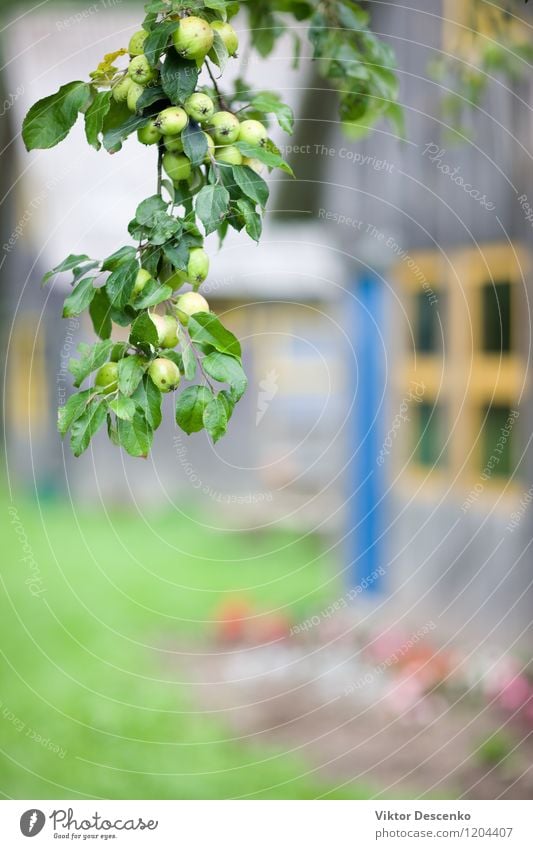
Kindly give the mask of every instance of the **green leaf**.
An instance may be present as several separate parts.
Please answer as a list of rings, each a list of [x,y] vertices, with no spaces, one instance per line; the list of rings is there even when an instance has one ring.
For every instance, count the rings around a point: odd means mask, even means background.
[[[203,413],[203,423],[205,428],[215,443],[226,433],[227,429],[228,419],[226,409],[226,403],[221,399],[217,397],[213,397],[206,406]]]
[[[93,146],[96,150],[100,150],[101,144],[99,137],[102,131],[105,117],[110,109],[111,101],[111,90],[98,92],[85,114],[85,132],[88,143]]]
[[[88,277],[81,280],[74,288],[70,295],[65,299],[63,309],[63,318],[71,317],[79,315],[88,308],[95,295],[96,291],[94,284],[95,277]]]
[[[241,347],[237,338],[229,331],[225,328],[217,317],[211,313],[199,312],[190,317],[188,327],[190,336],[193,341],[199,344],[206,344],[211,346],[221,353],[226,353],[234,357],[240,358],[241,354]]]
[[[204,410],[213,398],[211,390],[204,386],[194,386],[186,389],[179,394],[176,405],[176,421],[178,425],[185,433],[189,434],[200,431],[204,428],[203,419]]]
[[[141,412],[136,412],[131,421],[117,420],[117,433],[120,444],[124,447],[128,454],[135,457],[146,457],[149,453],[153,440],[153,431],[149,424]]]
[[[181,134],[185,156],[186,155],[190,161],[192,166],[197,166],[203,163],[208,151],[208,144],[206,135],[201,129],[199,125],[192,121],[191,120]]]
[[[214,186],[206,186],[201,189],[196,198],[196,214],[204,226],[207,235],[215,231],[222,222],[227,214],[230,198],[229,192],[224,186],[216,185]]]
[[[150,33],[144,44],[144,53],[152,68],[155,68],[162,54],[168,46],[170,36],[179,27],[179,21],[173,21],[171,20],[156,24]]]
[[[155,214],[159,212],[166,213],[168,205],[161,197],[160,195],[154,195],[147,198],[138,205],[135,215],[137,222],[142,225],[153,226]]]
[[[40,149],[47,149],[56,145],[66,137],[76,121],[79,112],[85,108],[91,97],[91,88],[87,83],[76,81],[63,86],[55,93],[39,101],[31,107],[23,122],[22,136],[27,150]]]
[[[135,259],[136,253],[136,248],[132,246],[124,246],[105,259],[102,265],[102,271],[114,271],[126,261]]]
[[[151,85],[146,87],[136,103],[136,111],[140,113],[149,106],[160,101],[165,101],[168,105],[168,100],[162,87],[158,85]]]
[[[227,63],[229,57],[229,53],[223,40],[219,33],[215,31],[214,36],[213,46],[209,56],[213,56],[213,60],[218,67],[223,71]]]
[[[89,261],[91,259],[86,255],[75,255],[71,254],[64,260],[54,268],[45,274],[43,278],[43,285],[56,274],[67,271],[72,270],[81,263],[85,261]]]
[[[250,105],[257,110],[266,114],[274,114],[281,129],[291,135],[294,130],[294,115],[292,109],[281,101],[278,95],[274,93],[265,91],[260,93],[253,98]]]
[[[174,104],[182,103],[191,94],[195,91],[198,79],[199,71],[194,61],[182,59],[172,47],[167,53],[161,72],[161,80],[163,89],[165,93]]]
[[[136,409],[135,403],[132,399],[119,394],[117,398],[112,400],[109,404],[109,408],[114,412],[116,416],[120,419],[131,421],[135,413]]]
[[[149,364],[147,360],[139,355],[131,355],[125,357],[118,362],[118,384],[120,392],[127,397],[131,396],[137,388]]]
[[[100,367],[108,360],[113,344],[112,340],[105,340],[90,346],[81,342],[77,349],[81,356],[79,360],[72,358],[69,362],[69,370],[75,379],[74,384],[77,388],[87,376]]]
[[[110,302],[104,287],[95,290],[95,294],[89,308],[90,315],[95,333],[102,339],[108,339],[111,334],[112,326],[110,310]]]
[[[58,409],[58,420],[57,425],[59,433],[64,436],[74,421],[81,416],[85,409],[88,401],[94,390],[88,389],[81,392],[72,394],[64,405]]]
[[[262,220],[260,215],[255,210],[255,204],[252,204],[249,200],[243,199],[239,199],[236,204],[239,211],[243,215],[244,225],[247,233],[254,241],[258,242],[261,236],[262,230]]]
[[[155,430],[160,426],[162,419],[161,409],[162,395],[160,391],[155,385],[147,373],[146,373],[131,397],[137,406],[143,413],[145,418],[152,429]]]
[[[112,305],[120,309],[125,306],[131,297],[139,267],[137,260],[128,260],[121,264],[108,278],[105,285],[106,290]]]
[[[106,419],[106,407],[101,397],[92,400],[88,403],[84,413],[74,421],[71,427],[71,448],[75,457],[79,457],[87,448],[91,439],[101,427]]]
[[[270,168],[278,168],[283,171],[294,177],[294,172],[288,163],[283,160],[277,149],[268,148],[257,145],[252,145],[245,142],[236,142],[235,145],[245,157],[254,158],[265,164]]]
[[[136,310],[144,309],[161,303],[171,297],[173,291],[170,286],[164,285],[160,285],[154,281],[149,281],[140,294],[133,302]]]
[[[135,320],[132,326],[130,336],[130,342],[134,345],[140,345],[147,344],[158,347],[158,335],[156,326],[147,312],[142,312]]]
[[[265,208],[269,195],[269,190],[267,185],[263,178],[247,166],[231,166],[235,182],[246,196],[258,203]]]
[[[247,378],[241,364],[234,357],[215,352],[204,358],[202,365],[205,372],[218,382],[229,384],[237,401],[241,398],[247,387]]]
[[[197,360],[191,345],[184,344],[182,348],[183,372],[186,379],[192,381],[195,377],[197,365]]]
[[[103,137],[103,142],[105,149],[109,152],[114,153],[120,150],[124,141],[129,135],[148,124],[151,119],[150,115],[131,115],[122,123],[118,127],[104,128]]]
[[[179,220],[170,215],[165,212],[159,211],[154,214],[153,219],[153,224],[150,230],[149,239],[152,245],[163,245],[174,236],[181,231],[181,224]]]

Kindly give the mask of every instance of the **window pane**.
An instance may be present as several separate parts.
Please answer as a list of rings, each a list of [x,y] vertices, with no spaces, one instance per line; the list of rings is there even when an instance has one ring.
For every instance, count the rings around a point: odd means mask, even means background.
[[[445,426],[443,409],[437,405],[423,402],[413,407],[414,433],[415,446],[414,451],[414,461],[421,465],[428,466],[441,465],[445,463],[445,455],[443,451],[445,440]]]
[[[491,405],[490,410],[487,406],[482,410],[484,423],[482,433],[481,472],[486,474],[490,477],[506,477],[510,475],[512,470],[512,451],[513,425],[514,419],[510,418],[511,410],[508,406]]]
[[[440,305],[440,310],[436,301],[432,301],[426,292],[420,292],[415,297],[415,323],[414,332],[416,348],[419,353],[430,353],[440,351],[442,346],[442,335],[441,326],[439,320],[439,311],[442,318],[442,307],[444,300],[442,295],[439,299]]]
[[[509,352],[511,348],[511,284],[507,282],[498,282],[487,284],[482,287],[482,347],[485,352]]]

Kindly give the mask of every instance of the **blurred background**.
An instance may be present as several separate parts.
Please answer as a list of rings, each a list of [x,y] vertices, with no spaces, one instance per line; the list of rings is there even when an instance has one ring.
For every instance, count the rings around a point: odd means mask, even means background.
[[[4,371],[3,543],[0,630],[0,792],[7,798],[532,798],[533,670],[530,666],[532,601],[530,311],[533,204],[530,54],[507,46],[531,43],[532,28],[522,3],[505,15],[494,3],[416,0],[408,7],[369,2],[374,30],[394,47],[406,120],[405,140],[386,124],[359,140],[339,124],[336,95],[317,74],[306,39],[297,68],[289,32],[266,62],[249,51],[246,19],[236,18],[242,57],[226,73],[279,92],[297,113],[294,137],[271,131],[298,178],[274,173],[264,237],[259,247],[242,235],[230,236],[221,252],[211,243],[212,271],[202,290],[213,308],[242,340],[250,385],[225,439],[213,446],[204,433],[187,438],[174,424],[171,398],[150,459],[133,461],[99,434],[86,454],[75,461],[55,430],[56,409],[71,391],[68,361],[93,332],[85,319],[60,319],[67,284],[60,277],[41,289],[41,275],[72,251],[102,258],[127,241],[127,225],[139,200],[154,191],[155,153],[129,140],[116,157],[87,147],[81,124],[56,149],[25,154],[19,130],[28,106],[69,80],[85,79],[105,53],[126,45],[142,18],[142,5],[118,0],[10,5],[2,9],[0,288]],[[459,64],[455,77],[446,70],[451,58]]]

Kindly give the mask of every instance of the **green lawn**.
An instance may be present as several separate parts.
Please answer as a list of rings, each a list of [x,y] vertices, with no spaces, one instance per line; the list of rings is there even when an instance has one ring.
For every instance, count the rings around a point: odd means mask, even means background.
[[[254,798],[312,798],[330,790],[318,778],[302,777],[307,765],[279,751],[224,740],[229,736],[220,719],[195,714],[186,687],[171,680],[170,669],[150,647],[207,634],[217,603],[226,593],[251,588],[245,593],[263,607],[289,605],[296,621],[338,595],[339,587],[332,579],[332,563],[320,555],[320,542],[312,538],[302,541],[288,533],[256,535],[215,532],[175,512],[142,518],[132,512],[74,512],[64,504],[37,504],[15,498],[17,527],[6,499],[2,505],[5,521],[2,557],[0,732],[0,791],[12,798]],[[21,560],[24,552],[16,528],[27,543],[26,555],[35,559],[45,592],[36,599],[25,584],[31,566]],[[351,799],[365,794],[358,787],[331,796]],[[54,746],[66,751],[64,758],[49,749]]]

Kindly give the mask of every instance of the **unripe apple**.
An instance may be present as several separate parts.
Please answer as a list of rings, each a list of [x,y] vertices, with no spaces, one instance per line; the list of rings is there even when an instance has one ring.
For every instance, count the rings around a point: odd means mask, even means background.
[[[240,124],[238,118],[230,112],[225,111],[221,111],[214,114],[210,122],[213,137],[216,143],[220,145],[227,144],[233,144],[239,136],[240,128]]]
[[[119,103],[122,102],[126,102],[128,95],[129,90],[132,83],[132,78],[126,75],[112,88],[112,95],[114,100]]]
[[[176,313],[180,321],[183,325],[187,325],[191,316],[200,312],[209,312],[209,306],[207,300],[200,294],[192,291],[183,294],[178,299],[176,303]]]
[[[253,145],[264,146],[268,139],[268,134],[266,129],[261,122],[254,120],[245,120],[240,124],[239,133],[239,141],[245,142]]]
[[[227,146],[224,146],[218,149],[215,154],[215,158],[217,161],[227,165],[242,165],[243,159],[241,152],[237,148],[232,145]]]
[[[128,91],[127,98],[127,105],[131,112],[135,112],[137,108],[137,103],[144,90],[143,86],[131,80],[131,83]]]
[[[184,103],[185,112],[195,121],[201,123],[209,120],[215,114],[215,105],[212,99],[207,95],[201,92],[195,92],[186,99]]]
[[[157,117],[155,123],[160,132],[164,135],[179,135],[188,123],[188,116],[184,109],[176,106],[172,106],[161,111]]]
[[[261,174],[264,169],[264,165],[259,159],[253,158],[243,157],[242,164],[250,168],[258,174]]]
[[[163,166],[170,179],[176,182],[187,180],[191,177],[192,172],[190,160],[184,155],[167,152],[163,156]]]
[[[180,20],[178,29],[173,34],[173,42],[176,50],[181,57],[188,59],[203,59],[212,47],[214,36],[213,32],[208,22],[200,18],[193,16],[189,16]]]
[[[135,296],[141,292],[145,287],[148,282],[153,279],[150,273],[146,269],[140,268],[137,274],[135,282],[132,293],[133,296]]]
[[[137,83],[141,85],[145,85],[153,79],[154,73],[147,59],[144,55],[140,55],[133,58],[130,62],[128,68],[128,75]]]
[[[118,388],[118,364],[114,362],[108,362],[98,370],[95,380],[95,388],[104,394],[109,394],[116,391]]]
[[[169,392],[175,390],[180,382],[181,376],[177,365],[173,362],[165,358],[158,358],[153,360],[149,367],[148,372],[151,379],[161,392]]]
[[[207,277],[209,270],[209,257],[203,248],[190,248],[187,270],[187,279],[193,286],[198,287]]]
[[[146,126],[139,129],[137,133],[138,139],[142,144],[149,145],[156,144],[161,138],[161,134],[156,126],[155,119],[152,119]]]
[[[167,151],[174,153],[183,153],[183,143],[180,136],[165,136],[165,147]]]
[[[134,33],[130,40],[128,47],[128,51],[131,57],[135,57],[144,54],[144,43],[149,33],[142,29]]]
[[[160,347],[165,348],[174,348],[178,342],[179,327],[176,319],[171,316],[167,315],[162,316],[155,313],[151,313],[150,317],[156,328]]]
[[[238,37],[233,27],[228,23],[216,20],[211,23],[211,27],[219,34],[223,41],[230,57],[235,55],[238,49],[239,42]]]

